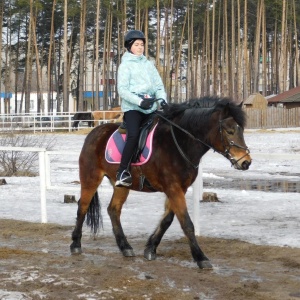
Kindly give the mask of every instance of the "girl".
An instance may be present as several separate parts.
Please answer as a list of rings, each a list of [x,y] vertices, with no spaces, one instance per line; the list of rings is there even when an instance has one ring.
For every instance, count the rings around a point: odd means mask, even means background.
[[[121,63],[118,69],[117,82],[117,87],[121,100],[121,109],[124,113],[124,120],[126,124],[127,134],[122,156],[120,166],[117,172],[116,186],[131,186],[132,182],[132,178],[130,172],[130,165],[132,156],[138,142],[140,126],[149,115],[158,109],[158,102],[162,107],[166,105],[166,95],[162,80],[158,72],[153,63],[148,60],[144,55],[145,37],[143,32],[136,30],[130,30],[125,36],[125,40],[124,45],[127,50],[122,57]],[[154,103],[149,98],[163,99]]]

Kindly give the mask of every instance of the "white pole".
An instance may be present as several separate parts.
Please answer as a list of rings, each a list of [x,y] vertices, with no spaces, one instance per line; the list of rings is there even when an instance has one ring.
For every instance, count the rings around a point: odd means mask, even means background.
[[[199,222],[200,210],[200,198],[202,198],[203,190],[203,181],[202,177],[203,173],[201,161],[198,168],[198,174],[193,184],[193,221],[194,225],[195,233],[196,236],[200,236],[200,226]]]
[[[51,188],[51,173],[50,160],[49,153],[47,150],[45,153],[45,174],[46,178],[45,180],[46,184],[46,188],[48,189]]]
[[[39,167],[40,183],[41,203],[41,222],[43,223],[47,223],[47,218],[46,199],[46,155],[45,151],[39,151]]]

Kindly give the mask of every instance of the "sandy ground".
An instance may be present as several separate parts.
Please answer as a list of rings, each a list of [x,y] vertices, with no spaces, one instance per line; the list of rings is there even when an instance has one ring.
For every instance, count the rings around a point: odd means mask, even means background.
[[[161,299],[241,300],[245,299],[266,300],[276,299],[284,300],[300,298],[300,249],[296,248],[261,246],[235,240],[227,240],[211,238],[199,238],[200,245],[213,264],[213,270],[200,270],[192,260],[186,238],[175,240],[162,240],[158,250],[158,257],[156,261],[146,261],[143,257],[143,251],[147,236],[127,236],[137,255],[133,258],[124,258],[117,249],[113,235],[109,237],[94,237],[88,234],[83,235],[82,244],[84,253],[80,255],[70,255],[69,248],[71,237],[72,227],[52,224],[43,224],[24,222],[12,220],[0,220],[0,299],[56,299]]]

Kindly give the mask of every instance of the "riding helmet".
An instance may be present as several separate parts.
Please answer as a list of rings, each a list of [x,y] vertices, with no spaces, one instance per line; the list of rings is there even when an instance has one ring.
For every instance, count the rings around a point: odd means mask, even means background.
[[[124,43],[125,48],[130,51],[130,49],[135,40],[139,39],[143,41],[145,45],[146,40],[143,32],[138,30],[130,30],[125,34]]]

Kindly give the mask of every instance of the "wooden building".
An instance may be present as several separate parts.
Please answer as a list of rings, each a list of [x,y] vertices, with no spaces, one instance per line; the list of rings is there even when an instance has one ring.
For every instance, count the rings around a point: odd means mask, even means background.
[[[269,99],[268,100],[268,106],[279,107],[283,107],[288,109],[300,107],[300,86],[294,88],[280,94]]]
[[[266,98],[259,93],[253,93],[255,94],[251,94],[243,103],[243,104],[245,108],[262,109],[266,109],[268,105],[268,100],[267,102]]]

